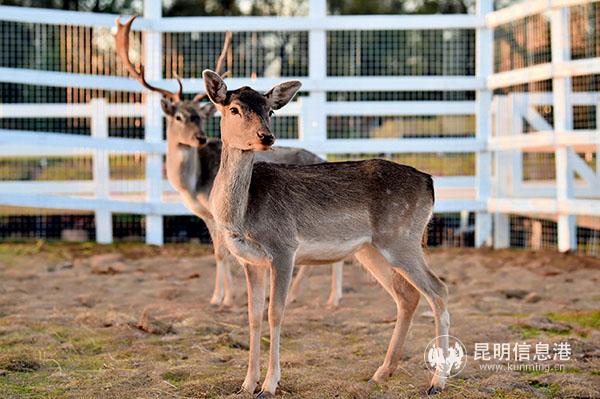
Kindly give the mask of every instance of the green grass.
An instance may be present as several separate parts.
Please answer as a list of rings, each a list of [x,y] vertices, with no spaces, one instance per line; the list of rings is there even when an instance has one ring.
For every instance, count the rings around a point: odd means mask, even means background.
[[[593,310],[591,311],[561,312],[562,313],[549,313],[548,316],[552,321],[574,324],[584,328],[590,328],[600,330],[600,310]]]
[[[570,330],[566,331],[562,331],[550,329],[544,329],[544,330],[534,327],[526,325],[515,325],[512,329],[517,332],[521,334],[522,339],[526,339],[538,337],[543,334],[551,336],[568,336],[573,332]],[[579,333],[577,334],[583,337],[588,336],[584,333]]]
[[[526,326],[525,325],[521,326],[515,326],[514,329],[518,331],[523,339],[527,339],[540,336],[541,332],[542,331],[538,329],[530,326]]]
[[[543,392],[546,398],[556,398],[559,393],[561,389],[559,383],[544,383],[536,380],[529,383],[530,386]]]
[[[189,379],[190,375],[187,371],[179,369],[175,369],[165,372],[162,376],[162,378],[169,383],[179,388],[183,382]]]

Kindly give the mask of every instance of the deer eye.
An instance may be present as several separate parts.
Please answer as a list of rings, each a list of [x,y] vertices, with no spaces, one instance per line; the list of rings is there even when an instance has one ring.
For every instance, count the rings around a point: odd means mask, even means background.
[[[193,115],[190,117],[190,121],[193,123],[198,123],[199,121],[199,116],[195,115]]]
[[[183,122],[183,118],[181,114],[176,114],[175,118],[176,120],[181,122],[182,120]]]
[[[230,107],[230,112],[234,115],[238,115],[240,114],[238,108],[234,107],[232,107],[231,109]]]

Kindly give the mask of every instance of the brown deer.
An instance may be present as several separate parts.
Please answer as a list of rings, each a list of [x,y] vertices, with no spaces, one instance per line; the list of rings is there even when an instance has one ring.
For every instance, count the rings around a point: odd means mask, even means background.
[[[166,168],[168,180],[181,196],[186,207],[205,222],[214,245],[216,268],[215,286],[210,304],[230,306],[233,302],[231,264],[238,262],[230,254],[219,237],[208,204],[208,200],[220,162],[222,142],[218,139],[209,139],[205,132],[206,121],[217,111],[212,101],[202,105],[202,100],[207,98],[206,94],[198,94],[191,100],[182,100],[182,82],[177,78],[179,89],[177,93],[153,86],[146,81],[143,65],[137,70],[129,58],[129,33],[135,17],[122,24],[116,19],[117,31],[115,37],[117,54],[131,75],[147,89],[162,94],[161,106],[167,119],[167,143]],[[303,149],[275,147],[273,151],[264,153],[259,159],[266,162],[305,164],[326,162],[316,155]],[[332,280],[331,291],[327,304],[333,307],[338,305],[342,295],[342,263],[338,262],[332,265]],[[216,65],[216,72],[225,77],[225,61],[233,36],[228,32],[225,37],[224,45]],[[294,282],[289,301],[296,299],[302,288],[302,283],[308,272],[305,267],[301,267]]]
[[[421,243],[433,211],[434,193],[432,177],[411,167],[382,160],[296,165],[264,163],[256,163],[255,152],[269,150],[276,140],[270,130],[272,112],[286,105],[300,88],[300,82],[292,81],[279,84],[264,94],[245,86],[230,92],[219,74],[206,70],[203,75],[208,96],[221,113],[222,161],[210,197],[210,207],[216,226],[227,248],[243,264],[247,280],[250,345],[249,364],[242,388],[253,394],[260,379],[259,357],[267,272],[271,272],[268,315],[270,330],[270,354],[268,368],[259,397],[275,393],[281,376],[279,351],[281,326],[294,264],[320,264],[338,261],[353,254],[394,299],[397,306],[397,319],[384,362],[373,375],[372,380],[381,381],[391,375],[399,365],[401,348],[421,294],[426,298],[435,315],[436,343],[448,356],[449,315],[447,309],[447,287],[427,266]],[[435,373],[427,393],[436,393],[443,389],[449,371],[447,367]]]

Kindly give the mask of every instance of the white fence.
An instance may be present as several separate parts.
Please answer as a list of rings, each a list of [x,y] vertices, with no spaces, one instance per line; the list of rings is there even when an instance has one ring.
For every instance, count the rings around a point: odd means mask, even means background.
[[[246,32],[308,32],[308,76],[285,77],[301,80],[308,95],[282,110],[277,116],[298,116],[298,139],[278,140],[279,145],[299,146],[321,154],[369,154],[474,153],[474,175],[436,176],[436,212],[475,212],[475,245],[494,244],[498,247],[508,246],[510,233],[508,214],[546,214],[558,222],[558,246],[562,251],[576,248],[576,215],[600,216],[600,207],[597,170],[580,161],[575,149],[597,152],[598,130],[573,132],[571,113],[574,104],[597,104],[598,96],[594,93],[571,95],[571,76],[600,73],[600,61],[596,58],[570,61],[568,22],[569,7],[586,1],[528,1],[494,12],[491,0],[478,0],[475,15],[327,16],[325,0],[311,0],[308,17],[287,17],[167,18],[161,16],[161,1],[145,0],[144,15],[132,27],[144,33],[144,61],[149,81],[164,86],[174,86],[174,80],[163,78],[161,32],[220,32],[227,30]],[[0,118],[90,118],[90,136],[47,132],[0,129],[0,157],[93,156],[93,180],[43,181],[0,181],[0,205],[53,209],[66,209],[95,212],[96,241],[106,243],[113,240],[112,213],[130,213],[146,215],[146,242],[153,244],[163,244],[163,215],[189,215],[163,177],[163,120],[157,94],[146,94],[142,103],[109,103],[102,99],[76,104],[0,104]],[[475,71],[474,75],[400,76],[328,76],[328,32],[362,31],[393,31],[463,29],[475,32]],[[333,138],[328,135],[328,117],[433,116],[475,115],[474,135],[465,137],[432,136],[428,138]],[[504,72],[493,73],[494,28],[538,13],[551,13],[552,62]],[[0,67],[0,82],[134,92],[142,91],[137,82],[125,77],[20,68]],[[65,26],[112,27],[116,16],[0,6],[0,20]],[[328,92],[402,92],[475,91],[475,100],[441,101],[328,101]],[[523,150],[553,151],[556,157],[556,181],[524,182],[519,164]],[[145,179],[120,181],[109,176],[109,158],[113,154],[145,154]],[[144,139],[113,138],[109,134],[109,119],[116,117],[139,117],[144,119]],[[553,93],[530,95],[524,94],[493,97],[493,90],[542,79],[553,79]],[[265,90],[284,78],[253,78],[235,77],[228,80],[230,87],[246,85]],[[534,112],[533,104],[554,106],[554,128]],[[200,79],[189,77],[183,80],[185,93],[202,92],[203,85]],[[539,132],[532,134],[521,129],[522,117]],[[584,180],[576,181],[574,172]]]

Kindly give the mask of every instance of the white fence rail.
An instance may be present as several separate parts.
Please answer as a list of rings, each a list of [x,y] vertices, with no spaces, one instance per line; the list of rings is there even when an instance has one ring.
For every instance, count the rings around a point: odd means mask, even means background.
[[[575,249],[576,215],[600,216],[598,167],[592,168],[577,156],[578,151],[598,152],[599,130],[573,130],[572,116],[573,106],[584,105],[598,106],[600,96],[595,92],[571,93],[571,77],[600,73],[600,58],[570,59],[568,7],[592,2],[580,0],[532,0],[493,12],[492,0],[478,0],[475,15],[328,16],[325,0],[311,0],[308,17],[276,17],[162,18],[160,0],[144,0],[144,17],[136,20],[132,30],[144,32],[144,60],[149,81],[167,87],[176,83],[162,76],[162,58],[161,32],[221,32],[227,30],[246,32],[308,32],[308,76],[288,77],[302,81],[304,91],[310,93],[277,114],[298,117],[298,139],[281,139],[277,144],[302,147],[320,154],[370,154],[475,153],[475,174],[468,176],[436,176],[436,212],[475,212],[475,244],[502,247],[510,245],[509,214],[548,214],[558,221],[558,246],[560,250]],[[146,94],[143,103],[109,103],[99,98],[87,104],[0,104],[0,118],[90,118],[91,134],[87,136],[64,133],[0,129],[0,157],[92,156],[93,180],[47,181],[0,181],[0,205],[93,211],[96,217],[96,237],[99,242],[112,242],[112,213],[146,214],[146,242],[153,244],[164,243],[162,217],[166,215],[189,215],[163,177],[162,162],[166,147],[163,141],[163,125],[158,94]],[[328,76],[328,32],[429,30],[466,29],[475,32],[475,74],[463,76]],[[338,139],[328,137],[328,117],[340,116],[347,117],[460,116],[473,115],[475,131],[472,137],[444,136],[443,131],[426,138],[403,138]],[[499,27],[539,13],[549,15],[552,37],[552,61],[523,68],[494,73],[494,31]],[[6,67],[0,68],[0,82],[22,84],[132,92],[143,91],[136,81],[123,77]],[[113,28],[116,15],[112,15],[0,6],[0,21],[39,24]],[[403,91],[433,92],[446,91],[475,91],[475,101],[328,101],[327,92],[398,92]],[[555,153],[556,181],[523,181],[522,158],[524,151]],[[125,181],[112,178],[109,173],[110,154],[145,154],[145,178]],[[144,118],[145,139],[109,138],[109,119],[116,117]],[[493,98],[493,90],[546,79],[553,80],[553,93],[510,94]],[[247,85],[264,91],[283,79],[267,77],[250,78],[236,77],[228,80],[230,87]],[[199,78],[183,78],[184,92],[193,93],[204,90]],[[534,106],[553,106],[554,126],[537,113]],[[522,131],[523,119],[536,131]]]
[[[597,229],[597,218],[600,214],[600,171],[598,161],[600,97],[597,92],[574,92],[572,77],[600,74],[600,58],[571,59],[571,43],[570,6],[593,3],[588,1],[555,0],[549,1],[535,0],[521,3],[487,15],[486,20],[488,26],[495,27],[540,13],[548,16],[551,45],[551,61],[505,72],[492,74],[487,79],[488,86],[493,89],[548,80],[552,82],[552,93],[516,93],[496,97],[492,111],[495,122],[495,136],[490,138],[488,146],[495,154],[496,179],[493,193],[488,203],[488,211],[495,214],[494,245],[497,249],[510,246],[510,229],[507,214],[532,215],[557,222],[557,246],[560,251],[577,250],[577,216],[587,216],[592,218],[591,226],[583,226]],[[524,182],[523,163],[526,154],[551,154],[554,158],[554,178],[543,181],[532,179]],[[574,106],[590,106],[596,109],[594,130],[574,129]],[[543,107],[552,109],[552,124],[538,110]],[[582,154],[590,155],[591,162],[583,159]],[[530,127],[525,132],[525,123]]]

